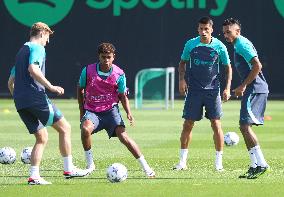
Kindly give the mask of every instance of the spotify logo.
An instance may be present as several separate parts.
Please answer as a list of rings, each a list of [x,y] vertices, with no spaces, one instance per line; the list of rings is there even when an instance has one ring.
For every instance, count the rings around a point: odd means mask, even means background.
[[[284,18],[284,0],[274,0],[275,5],[278,11],[283,18]]]
[[[31,26],[32,24],[36,22],[41,21],[48,24],[49,25],[53,25],[61,21],[70,11],[73,5],[74,1],[75,0],[19,0],[4,0],[4,3],[7,9],[12,16],[19,22],[27,26]]]

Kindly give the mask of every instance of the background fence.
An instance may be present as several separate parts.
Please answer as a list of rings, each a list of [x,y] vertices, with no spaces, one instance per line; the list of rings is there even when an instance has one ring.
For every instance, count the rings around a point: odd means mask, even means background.
[[[225,42],[222,33],[222,21],[230,16],[240,19],[242,26],[242,34],[250,39],[258,50],[259,56],[264,66],[263,70],[270,87],[271,97],[284,97],[282,74],[284,70],[284,0],[162,0],[95,0],[77,1],[73,0],[57,1],[2,0],[0,4],[0,55],[0,64],[1,68],[0,77],[0,96],[8,96],[7,82],[9,71],[14,62],[15,54],[28,38],[29,29],[28,25],[37,20],[49,23],[56,32],[50,40],[50,44],[46,47],[47,55],[47,77],[52,83],[63,86],[67,97],[74,97],[76,85],[83,66],[97,61],[97,45],[101,42],[112,42],[117,48],[117,58],[114,62],[123,68],[127,76],[127,81],[131,96],[134,96],[134,84],[135,74],[141,69],[153,67],[166,67],[177,66],[185,42],[190,38],[197,36],[197,20],[202,16],[207,15],[212,17],[214,21],[214,36]],[[233,88],[237,85],[239,79],[234,73]],[[232,59],[232,46],[227,45]]]

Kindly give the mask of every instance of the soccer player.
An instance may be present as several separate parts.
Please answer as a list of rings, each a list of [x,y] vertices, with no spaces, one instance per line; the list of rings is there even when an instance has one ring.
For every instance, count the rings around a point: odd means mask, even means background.
[[[81,138],[83,147],[85,151],[85,155],[87,164],[87,169],[91,172],[95,169],[95,165],[93,161],[93,154],[91,148],[91,135],[104,129],[107,131],[109,138],[113,137],[117,137],[127,148],[138,161],[143,169],[147,177],[151,178],[155,176],[155,172],[151,169],[134,140],[129,137],[125,129],[125,125],[120,113],[118,103],[120,101],[127,115],[127,119],[130,121],[130,125],[134,125],[134,119],[131,113],[129,102],[127,95],[126,78],[123,70],[113,64],[115,57],[115,47],[110,43],[103,43],[98,46],[98,53],[99,61],[100,62],[88,65],[82,70],[77,90],[78,94],[78,102],[80,111],[81,129]]]
[[[179,90],[181,95],[186,95],[183,113],[184,123],[180,138],[180,162],[172,169],[177,170],[183,170],[187,169],[188,147],[192,138],[192,131],[195,121],[201,120],[203,115],[203,107],[205,107],[205,115],[210,121],[214,133],[213,136],[216,151],[215,168],[218,171],[223,171],[222,157],[224,142],[223,131],[222,131],[220,118],[222,114],[220,90],[220,83],[219,64],[221,63],[225,66],[226,80],[226,84],[223,93],[223,100],[227,102],[230,97],[230,91],[232,72],[229,56],[226,48],[224,44],[216,38],[212,37],[213,27],[213,22],[211,18],[207,17],[203,17],[199,19],[197,29],[199,36],[191,39],[187,41],[183,50],[178,70],[179,72]]]
[[[15,76],[14,89],[9,89],[13,95],[16,108],[22,120],[31,134],[35,136],[36,141],[31,154],[31,159],[30,176],[28,180],[28,184],[33,185],[39,185],[52,184],[40,177],[39,168],[45,146],[46,146],[48,139],[48,135],[46,126],[50,125],[59,133],[59,147],[64,163],[64,174],[65,178],[80,177],[87,175],[89,171],[77,169],[73,164],[71,153],[71,141],[70,137],[71,129],[70,125],[66,120],[58,109],[51,102],[48,98],[45,92],[45,88],[54,93],[60,95],[64,94],[64,90],[62,87],[52,85],[45,77],[45,48],[44,48],[49,41],[49,36],[54,33],[47,25],[41,22],[33,24],[30,31],[30,41],[25,43],[17,53],[15,61]]]
[[[10,72],[10,75],[8,81],[8,88],[12,96],[13,94],[14,88],[15,74],[15,66],[13,66]]]
[[[266,106],[267,99],[269,91],[268,89],[268,85],[261,71],[262,65],[258,57],[257,52],[252,43],[246,38],[241,35],[241,25],[238,20],[231,18],[225,20],[223,24],[223,31],[226,41],[234,45],[234,63],[242,82],[237,88],[233,90],[233,91],[237,97],[242,96],[239,125],[240,123],[240,129],[244,139],[250,157],[251,163],[248,171],[238,178],[243,178],[254,179],[258,177],[269,170],[269,166],[266,161],[261,150],[256,134],[252,131],[252,125],[263,125],[264,121],[264,113]]]

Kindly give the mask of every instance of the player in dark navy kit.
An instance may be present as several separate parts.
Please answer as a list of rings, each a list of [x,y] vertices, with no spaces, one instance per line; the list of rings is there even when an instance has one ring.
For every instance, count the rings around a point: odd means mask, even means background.
[[[198,22],[198,30],[199,36],[187,41],[184,48],[179,65],[179,90],[182,95],[186,95],[183,113],[183,118],[185,119],[180,139],[180,162],[172,169],[177,170],[185,170],[187,166],[188,147],[192,138],[192,131],[195,121],[201,120],[203,115],[203,108],[204,106],[206,111],[205,115],[210,121],[214,133],[213,136],[216,152],[215,169],[218,171],[223,171],[222,156],[223,153],[224,139],[220,118],[222,114],[220,90],[220,82],[219,65],[222,64],[225,66],[226,80],[225,90],[223,92],[223,100],[226,101],[230,98],[230,91],[232,72],[229,56],[226,48],[224,44],[216,38],[212,37],[213,27],[213,21],[208,17],[202,17]]]
[[[44,149],[47,143],[48,137],[46,126],[50,125],[59,132],[59,148],[64,161],[64,174],[65,178],[80,177],[87,175],[88,171],[78,169],[73,165],[71,153],[71,141],[70,137],[71,129],[70,125],[66,120],[58,109],[51,102],[48,98],[45,92],[45,88],[54,93],[60,95],[64,94],[64,90],[62,87],[52,85],[45,77],[45,46],[49,41],[49,36],[54,33],[47,25],[41,22],[33,24],[30,31],[30,41],[25,43],[16,55],[15,66],[14,91],[13,89],[12,78],[9,88],[13,95],[16,108],[22,120],[31,134],[35,135],[36,141],[31,154],[31,159],[30,176],[27,183],[31,185],[52,184],[40,177],[39,167]]]
[[[240,129],[248,150],[251,162],[249,169],[246,173],[240,176],[239,178],[255,179],[269,170],[269,166],[265,160],[255,133],[252,131],[252,125],[263,125],[264,121],[264,113],[266,106],[267,99],[269,91],[267,82],[266,81],[261,70],[262,69],[262,65],[258,57],[257,52],[252,43],[246,38],[240,35],[241,33],[241,25],[238,20],[231,18],[225,20],[223,24],[223,32],[226,40],[234,45],[234,63],[242,82],[240,86],[233,90],[233,91],[237,97],[242,96],[240,115]]]

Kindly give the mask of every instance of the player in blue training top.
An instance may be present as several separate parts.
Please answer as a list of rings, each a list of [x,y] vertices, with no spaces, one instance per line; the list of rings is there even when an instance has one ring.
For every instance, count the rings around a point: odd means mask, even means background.
[[[12,96],[13,94],[14,88],[15,74],[15,66],[13,66],[10,72],[10,75],[8,81],[8,88]]]
[[[230,98],[230,91],[232,72],[229,56],[226,48],[224,44],[216,38],[212,37],[213,27],[213,22],[211,18],[207,17],[202,17],[198,22],[198,30],[199,36],[187,41],[184,48],[179,65],[179,90],[182,95],[186,95],[183,113],[183,118],[185,119],[182,132],[180,138],[180,162],[172,169],[177,170],[183,170],[187,168],[186,164],[188,152],[188,147],[192,138],[192,131],[195,121],[201,120],[203,115],[203,108],[204,106],[206,111],[205,115],[210,121],[214,133],[213,137],[215,145],[216,153],[215,167],[217,171],[223,171],[222,156],[223,153],[224,139],[220,118],[222,114],[220,90],[220,81],[219,66],[221,62],[225,66],[226,78],[226,84],[223,93],[223,100],[226,101]]]
[[[39,167],[44,149],[47,143],[48,137],[46,126],[50,125],[59,132],[59,148],[64,161],[64,174],[65,178],[80,177],[87,175],[89,171],[77,169],[73,164],[71,153],[71,141],[70,136],[71,128],[69,124],[58,109],[51,102],[48,98],[45,92],[45,88],[59,95],[64,94],[64,89],[61,87],[52,85],[45,77],[45,46],[49,41],[49,36],[54,33],[47,25],[41,22],[37,22],[31,27],[30,34],[30,41],[25,43],[16,55],[15,64],[15,75],[14,90],[10,89],[13,95],[16,108],[22,120],[31,134],[35,135],[36,141],[31,154],[31,159],[30,176],[28,180],[28,184],[33,185],[52,184],[40,177],[39,171]]]
[[[252,129],[252,125],[263,125],[264,121],[264,113],[266,106],[267,99],[269,91],[268,89],[268,85],[261,71],[262,65],[258,57],[257,52],[252,43],[246,38],[240,35],[241,33],[241,25],[238,20],[231,18],[225,20],[223,24],[223,32],[226,40],[234,45],[234,63],[242,82],[240,86],[233,90],[236,96],[242,96],[240,115],[240,129],[248,150],[251,162],[248,172],[238,177],[243,178],[254,179],[258,177],[269,170],[269,166],[265,160],[259,145],[258,139]]]

